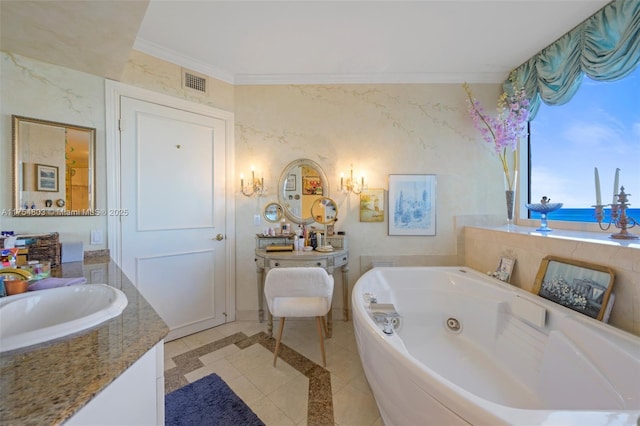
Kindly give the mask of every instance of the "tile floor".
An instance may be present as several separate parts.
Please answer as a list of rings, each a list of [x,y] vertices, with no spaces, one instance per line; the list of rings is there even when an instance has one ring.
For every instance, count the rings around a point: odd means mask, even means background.
[[[281,352],[276,367],[272,365],[275,339],[269,339],[266,333],[268,325],[254,321],[239,321],[227,324],[169,342],[165,344],[165,389],[166,393],[213,373],[218,374],[267,426],[306,425],[336,425],[340,426],[383,425],[374,398],[366,380],[357,351],[352,322],[334,321],[332,338],[324,340],[328,367],[323,368],[315,320],[291,320],[285,323]],[[274,322],[274,333],[279,323]]]

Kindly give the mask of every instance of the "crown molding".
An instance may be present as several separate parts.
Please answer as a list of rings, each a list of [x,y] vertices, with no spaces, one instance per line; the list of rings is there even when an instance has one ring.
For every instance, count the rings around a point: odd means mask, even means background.
[[[459,84],[463,82],[476,83],[502,83],[508,75],[507,71],[499,73],[396,73],[326,74],[235,74],[234,85],[267,85],[290,84],[415,84]]]
[[[175,64],[206,75],[231,84],[235,84],[233,74],[219,68],[179,53],[143,39],[137,38],[134,44],[133,48],[141,52]]]
[[[198,72],[233,85],[259,85],[318,84],[459,84],[463,82],[476,83],[501,83],[507,78],[509,70],[498,72],[472,73],[447,73],[443,72],[413,73],[368,73],[344,74],[235,74],[163,47],[151,42],[138,38],[134,45],[134,49],[152,56]]]

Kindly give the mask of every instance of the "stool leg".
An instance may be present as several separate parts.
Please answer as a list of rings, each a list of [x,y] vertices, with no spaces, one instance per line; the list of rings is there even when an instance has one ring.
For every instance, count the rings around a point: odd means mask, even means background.
[[[279,330],[277,338],[276,345],[274,352],[274,360],[273,365],[275,368],[279,350],[279,348],[283,332],[285,320],[285,317],[281,317],[280,320]]]
[[[323,328],[325,332],[325,337],[327,338],[331,337],[329,335],[328,327],[327,329],[327,323],[325,318],[323,315],[322,320]]]
[[[324,346],[322,330],[322,317],[318,316],[317,318],[316,316],[317,322],[318,333],[319,337],[321,350],[323,363],[323,366],[326,367],[326,360]]]

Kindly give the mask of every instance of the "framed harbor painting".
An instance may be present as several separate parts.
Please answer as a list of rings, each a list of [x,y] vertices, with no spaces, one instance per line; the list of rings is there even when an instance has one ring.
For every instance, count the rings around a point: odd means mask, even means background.
[[[391,174],[389,178],[389,224],[388,235],[393,236],[431,236],[436,235],[436,174]]]
[[[596,319],[603,321],[614,282],[614,273],[610,268],[585,262],[552,256],[548,256],[542,259],[534,284],[533,293],[573,310],[577,311]]]

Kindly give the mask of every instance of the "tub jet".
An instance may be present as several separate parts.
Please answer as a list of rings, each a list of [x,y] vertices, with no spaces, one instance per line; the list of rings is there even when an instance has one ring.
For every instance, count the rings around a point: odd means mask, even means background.
[[[456,318],[450,317],[446,320],[446,326],[449,331],[456,333],[460,333],[462,328],[460,323]]]

